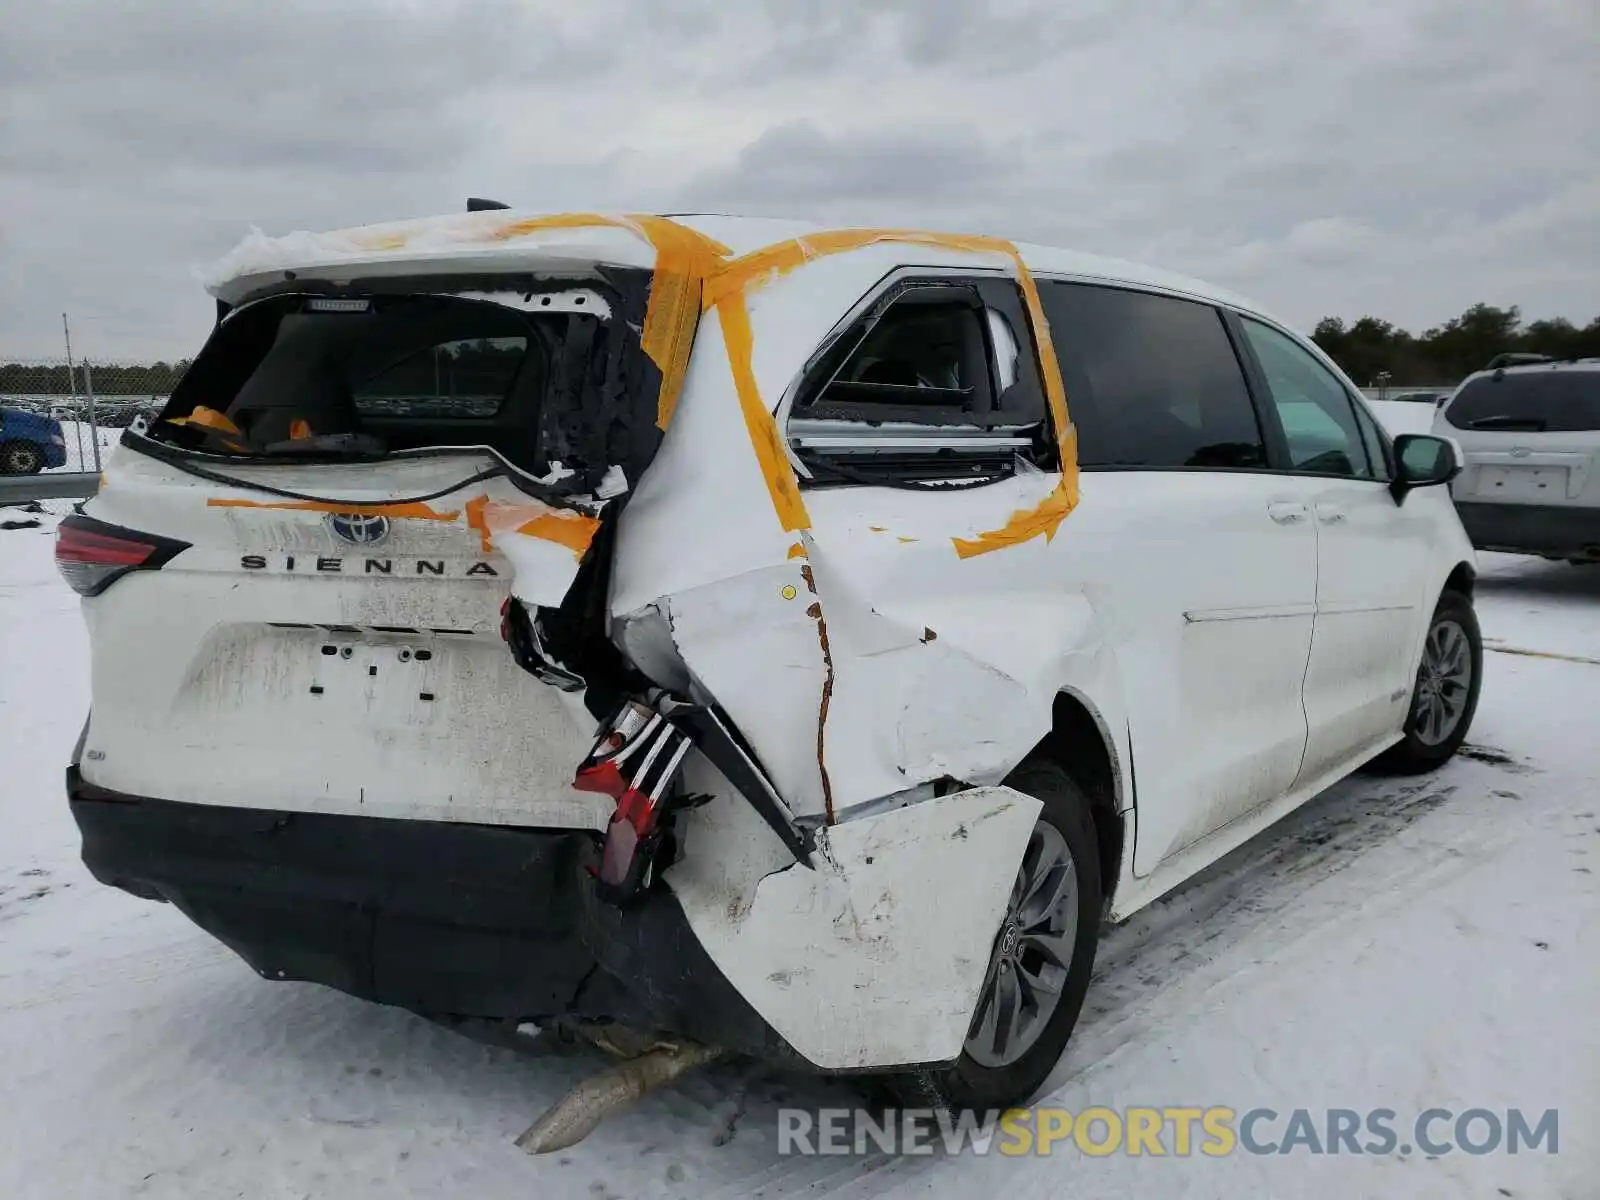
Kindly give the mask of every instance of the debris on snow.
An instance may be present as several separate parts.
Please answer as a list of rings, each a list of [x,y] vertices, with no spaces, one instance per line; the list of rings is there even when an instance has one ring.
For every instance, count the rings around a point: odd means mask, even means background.
[[[581,1083],[548,1110],[516,1140],[517,1146],[530,1154],[545,1154],[569,1148],[589,1135],[607,1117],[631,1105],[650,1092],[721,1056],[721,1050],[690,1041],[673,1046],[662,1045],[619,1063],[604,1072]]]

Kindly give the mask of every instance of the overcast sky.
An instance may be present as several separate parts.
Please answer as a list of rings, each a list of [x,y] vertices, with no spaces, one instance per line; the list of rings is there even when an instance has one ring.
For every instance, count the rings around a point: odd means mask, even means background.
[[[191,272],[228,249],[253,224],[273,234],[456,210],[474,193],[537,209],[710,210],[983,231],[1138,259],[1237,289],[1307,329],[1322,315],[1376,313],[1420,332],[1479,300],[1586,321],[1600,314],[1600,6],[1595,0],[1095,0],[1031,4],[998,0],[566,0],[213,3],[12,0],[0,15],[0,358],[57,353],[63,310],[84,352],[104,359],[191,355],[207,332],[213,309]]]

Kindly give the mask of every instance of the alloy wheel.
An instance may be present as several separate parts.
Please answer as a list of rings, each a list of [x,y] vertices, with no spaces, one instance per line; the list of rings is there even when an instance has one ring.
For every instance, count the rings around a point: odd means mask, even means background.
[[[1076,868],[1064,837],[1054,826],[1040,820],[1033,831],[1007,905],[965,1049],[967,1056],[983,1067],[1001,1068],[1013,1065],[1038,1041],[1060,1002],[1074,953],[1080,900]]]
[[[1427,746],[1437,746],[1449,738],[1459,725],[1465,712],[1472,682],[1472,659],[1471,646],[1465,630],[1455,620],[1443,619],[1434,624],[1428,634],[1418,674],[1414,730],[1418,739]]]

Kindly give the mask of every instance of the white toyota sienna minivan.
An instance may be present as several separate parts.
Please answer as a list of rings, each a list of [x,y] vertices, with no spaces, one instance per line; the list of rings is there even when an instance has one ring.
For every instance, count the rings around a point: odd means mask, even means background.
[[[617,1026],[820,1071],[915,1079],[952,1106],[1023,1102],[1059,1059],[1085,995],[1101,922],[1123,919],[1362,764],[1422,772],[1448,760],[1468,732],[1481,683],[1473,556],[1446,489],[1462,462],[1451,439],[1384,433],[1350,382],[1314,345],[1244,300],[1160,271],[995,238],[694,216],[533,216],[495,211],[243,243],[213,271],[217,326],[157,420],[123,436],[96,495],[59,526],[57,561],[82,600],[92,646],[93,707],[67,777],[86,862],[101,881],[174,905],[271,979],[309,980],[443,1019]]]

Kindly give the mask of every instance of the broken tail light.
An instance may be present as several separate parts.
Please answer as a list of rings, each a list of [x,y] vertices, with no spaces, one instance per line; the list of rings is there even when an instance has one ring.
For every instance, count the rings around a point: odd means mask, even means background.
[[[666,835],[666,816],[686,801],[675,791],[679,772],[692,743],[689,735],[669,718],[638,701],[628,701],[606,723],[591,752],[578,769],[573,785],[576,789],[610,796],[618,802],[607,828],[597,878],[597,891],[602,899],[621,904],[633,899],[651,885]]]
[[[78,513],[63,519],[57,527],[55,551],[56,566],[65,580],[79,595],[96,596],[129,571],[158,569],[188,547],[189,543],[123,528]]]

